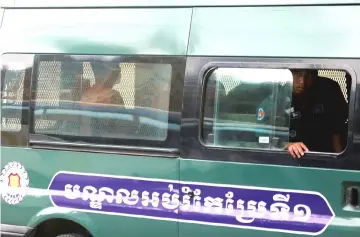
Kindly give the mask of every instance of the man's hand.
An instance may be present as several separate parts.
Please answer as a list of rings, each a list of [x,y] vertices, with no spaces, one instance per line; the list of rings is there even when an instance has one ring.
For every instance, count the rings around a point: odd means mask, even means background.
[[[288,150],[293,157],[294,158],[301,158],[304,154],[305,151],[309,151],[309,149],[304,145],[305,144],[301,142],[297,142],[295,143],[289,143],[286,148],[286,150]]]

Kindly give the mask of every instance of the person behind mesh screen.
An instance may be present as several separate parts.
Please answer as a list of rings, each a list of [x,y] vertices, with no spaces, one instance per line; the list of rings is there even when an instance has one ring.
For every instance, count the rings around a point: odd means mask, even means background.
[[[118,64],[119,63],[113,62],[93,62],[91,63],[95,77],[95,84],[93,85],[84,92],[80,100],[81,102],[92,103],[109,104],[124,105],[124,101],[119,92],[113,88],[114,85],[120,82],[121,78],[121,69]]]
[[[107,110],[106,108],[113,107],[109,105],[124,106],[124,102],[119,92],[113,88],[115,84],[119,83],[121,79],[121,69],[118,63],[112,62],[96,62],[91,62],[91,63],[95,78],[95,84],[85,90],[81,97],[80,102],[87,106],[92,106],[101,107]],[[80,133],[83,135],[102,137],[110,137],[117,133],[117,130],[121,128],[125,130],[121,120],[117,120],[111,116],[107,118],[100,118],[83,116],[81,119]],[[115,114],[122,113],[116,110]]]

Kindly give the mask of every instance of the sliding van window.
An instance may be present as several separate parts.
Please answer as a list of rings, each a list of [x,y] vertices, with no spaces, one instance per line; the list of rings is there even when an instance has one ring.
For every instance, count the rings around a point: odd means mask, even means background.
[[[182,58],[152,57],[135,57],[70,55],[72,56],[54,55],[38,55],[36,62],[33,92],[34,108],[32,112],[32,137],[43,141],[68,142],[79,142],[91,144],[123,145],[174,147],[169,143],[178,135],[180,127],[181,94],[184,66]]]
[[[345,71],[339,70],[276,69],[266,68],[218,68],[208,73],[206,80],[203,105],[202,130],[201,138],[205,146],[236,148],[259,150],[284,150],[291,144],[301,142],[311,151],[340,153],[346,148],[348,112],[350,77]]]

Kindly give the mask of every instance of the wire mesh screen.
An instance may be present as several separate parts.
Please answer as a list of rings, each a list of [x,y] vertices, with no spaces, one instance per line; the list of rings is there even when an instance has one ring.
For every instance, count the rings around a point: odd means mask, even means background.
[[[165,140],[167,136],[169,102],[172,71],[171,65],[165,64],[139,63],[123,63],[117,64],[91,61],[87,62],[79,61],[60,62],[52,61],[41,61],[38,66],[36,96],[35,124],[34,132],[43,134],[83,136],[130,139]],[[108,85],[109,81],[113,84]]]
[[[20,131],[21,127],[21,120],[22,112],[21,108],[24,88],[23,87],[24,84],[25,70],[6,70],[1,82],[1,104],[2,108],[1,119],[1,130],[4,131],[14,131],[12,132]]]
[[[318,75],[322,77],[326,77],[335,81],[339,84],[345,100],[348,104],[348,93],[347,88],[346,73],[345,71],[335,70],[318,70]],[[241,84],[241,80],[237,80],[226,75],[219,75],[219,79],[220,83],[224,86],[226,94],[230,92],[231,90],[235,88]]]

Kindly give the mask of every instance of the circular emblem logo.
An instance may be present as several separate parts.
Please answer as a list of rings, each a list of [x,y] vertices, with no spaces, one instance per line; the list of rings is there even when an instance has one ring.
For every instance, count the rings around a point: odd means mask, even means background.
[[[24,167],[18,162],[10,162],[3,168],[0,176],[0,180],[1,194],[3,199],[9,204],[13,205],[17,204],[21,202],[25,196],[29,185],[29,178],[27,173]]]
[[[265,117],[265,113],[263,109],[261,107],[258,111],[257,115],[257,119],[260,120],[261,120]]]

